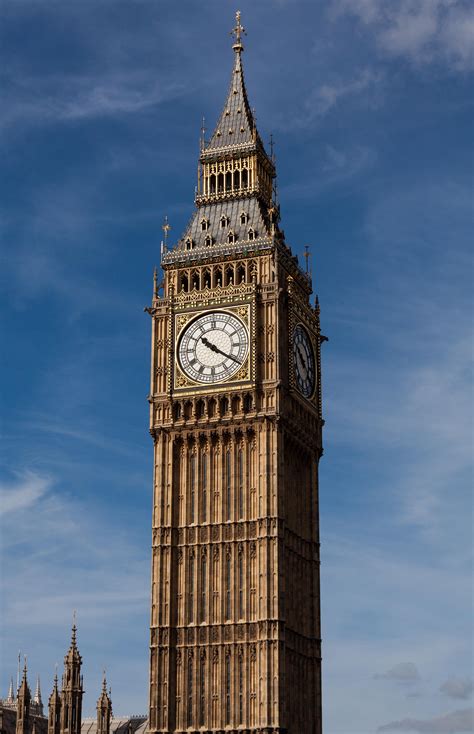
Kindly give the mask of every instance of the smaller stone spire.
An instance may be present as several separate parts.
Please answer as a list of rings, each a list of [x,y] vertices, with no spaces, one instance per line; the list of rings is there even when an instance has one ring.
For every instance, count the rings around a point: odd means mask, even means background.
[[[16,734],[29,734],[30,730],[30,709],[31,695],[27,678],[27,659],[25,655],[22,681],[18,690],[17,701],[17,709]]]
[[[9,704],[13,704],[15,700],[14,691],[13,677],[11,677],[10,682],[8,693],[6,701]]]
[[[49,698],[48,705],[49,714],[48,719],[48,734],[59,734],[60,730],[60,722],[61,700],[58,688],[57,664],[54,679],[52,691]]]
[[[33,699],[36,709],[36,714],[42,716],[43,716],[43,706],[41,693],[40,682],[40,678],[38,674],[37,679],[35,694]]]
[[[97,734],[110,734],[110,723],[112,715],[112,704],[110,694],[110,688],[107,694],[107,687],[106,674],[104,669],[103,675],[102,690],[99,698],[97,702]]]

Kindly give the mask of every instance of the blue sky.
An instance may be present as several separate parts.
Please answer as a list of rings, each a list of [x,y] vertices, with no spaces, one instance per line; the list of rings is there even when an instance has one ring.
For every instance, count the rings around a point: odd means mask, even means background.
[[[324,347],[325,454],[321,466],[321,505],[325,734],[367,734],[378,731],[472,732],[472,449],[471,378],[473,173],[472,84],[474,20],[470,4],[461,0],[258,0],[239,3],[248,34],[244,58],[247,86],[263,139],[274,133],[282,218],[287,240],[297,254],[310,242],[314,280],[329,341]],[[84,659],[85,713],[93,714],[103,666],[107,667],[116,715],[146,711],[152,443],[148,435],[149,321],[142,308],[150,302],[153,266],[158,263],[163,216],[170,217],[172,239],[180,236],[192,212],[201,116],[211,129],[224,103],[232,61],[230,32],[237,7],[226,0],[199,2],[97,0],[93,2],[4,0],[0,7],[1,143],[2,341],[2,609],[1,692],[5,695],[19,649],[28,654],[31,676],[41,675],[44,698],[68,644],[72,609],[77,609],[79,646]]]

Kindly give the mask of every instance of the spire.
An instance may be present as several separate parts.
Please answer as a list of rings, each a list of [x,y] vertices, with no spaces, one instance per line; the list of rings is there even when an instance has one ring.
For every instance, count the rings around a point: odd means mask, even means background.
[[[29,730],[30,710],[31,693],[30,692],[27,679],[27,659],[25,655],[22,681],[18,689],[17,704],[16,734],[28,734]]]
[[[15,702],[14,692],[13,677],[11,677],[10,682],[7,699],[7,703],[11,704]]]
[[[38,674],[37,679],[35,693],[33,700],[36,709],[35,713],[42,716],[43,714],[43,706],[40,685],[40,678]]]
[[[251,110],[245,85],[241,55],[244,48],[241,41],[241,36],[245,32],[240,22],[240,10],[236,15],[237,24],[232,33],[236,39],[233,46],[235,57],[229,89],[225,105],[211,139],[208,144],[204,146],[203,152],[216,149],[242,147],[254,144],[257,136],[254,118]]]
[[[59,734],[60,730],[60,722],[61,700],[58,688],[57,664],[54,679],[52,692],[49,697],[48,704],[49,713],[48,720],[48,734]]]
[[[103,680],[101,693],[97,702],[97,734],[110,734],[110,723],[112,715],[112,705],[110,693],[107,692],[107,686],[106,673],[104,669],[103,674]]]

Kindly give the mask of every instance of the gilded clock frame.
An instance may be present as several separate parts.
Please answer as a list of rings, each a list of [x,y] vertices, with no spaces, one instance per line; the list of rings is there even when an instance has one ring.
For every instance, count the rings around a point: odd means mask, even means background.
[[[213,298],[209,298],[200,303],[196,300],[183,299],[180,304],[178,296],[175,301],[175,305],[170,321],[170,344],[172,348],[171,393],[181,396],[200,394],[214,394],[226,392],[230,389],[245,388],[254,385],[256,378],[256,352],[255,327],[256,311],[255,292],[251,285],[243,286],[228,286],[224,288],[217,288]],[[178,345],[183,331],[190,322],[199,316],[218,311],[231,313],[243,323],[248,333],[249,347],[245,361],[241,368],[227,380],[214,384],[204,384],[193,380],[183,372],[179,364]]]

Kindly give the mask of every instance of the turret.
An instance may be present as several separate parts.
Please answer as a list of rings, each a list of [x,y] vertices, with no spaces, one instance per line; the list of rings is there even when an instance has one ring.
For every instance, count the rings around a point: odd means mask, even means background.
[[[80,734],[81,729],[82,713],[83,681],[81,674],[82,659],[78,650],[76,640],[77,629],[74,622],[72,629],[71,644],[64,660],[64,671],[62,680],[60,726],[60,730],[61,734]]]
[[[23,677],[17,695],[17,711],[16,734],[30,734],[30,711],[31,695],[27,679],[27,670],[26,657],[23,672]]]
[[[53,689],[48,702],[48,709],[49,713],[48,718],[48,734],[60,734],[60,727],[61,723],[60,719],[61,707],[61,700],[58,688],[58,677],[56,672],[54,679]]]
[[[107,684],[104,670],[103,682],[101,694],[97,702],[97,734],[110,734],[110,724],[112,713],[112,704],[110,694],[110,690],[107,694]]]

